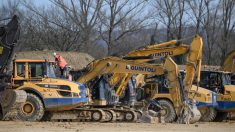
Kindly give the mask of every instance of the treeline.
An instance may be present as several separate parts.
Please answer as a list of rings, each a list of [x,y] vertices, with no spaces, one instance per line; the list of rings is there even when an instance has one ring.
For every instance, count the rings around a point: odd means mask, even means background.
[[[21,25],[21,34],[18,51],[39,50],[73,51],[86,52],[97,58],[100,58],[109,55],[122,55],[130,51],[151,43],[158,43],[174,39],[181,39],[190,37],[195,34],[200,34],[203,38],[204,43],[203,56],[203,63],[216,65],[221,64],[226,54],[235,48],[235,35],[234,31],[235,21],[234,17],[235,13],[235,0],[51,0],[41,3],[37,0],[4,0],[0,6],[0,20],[16,14],[20,15]],[[189,40],[185,42],[191,42]]]

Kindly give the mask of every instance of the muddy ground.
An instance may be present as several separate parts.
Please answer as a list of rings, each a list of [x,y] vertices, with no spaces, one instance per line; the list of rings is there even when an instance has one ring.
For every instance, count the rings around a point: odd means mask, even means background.
[[[79,122],[15,122],[1,121],[0,124],[0,132],[154,132],[158,131],[173,132],[234,132],[235,130],[235,121],[224,122],[220,123],[205,123],[201,122],[194,124],[187,125],[183,124],[156,124],[134,123],[97,123],[85,122],[87,123]]]

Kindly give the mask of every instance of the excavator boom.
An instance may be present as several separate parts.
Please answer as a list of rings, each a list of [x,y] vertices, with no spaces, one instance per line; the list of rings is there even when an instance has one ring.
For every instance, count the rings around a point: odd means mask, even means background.
[[[129,61],[125,60],[115,57],[109,57],[104,59],[92,61],[89,65],[88,63],[87,69],[89,69],[89,71],[84,75],[77,80],[77,82],[84,83],[85,83],[93,79],[99,75],[103,74],[114,73],[121,73],[126,74],[124,73],[137,74],[164,74],[164,70],[162,67],[162,65],[150,65],[141,63],[137,63],[133,61]]]
[[[21,90],[13,90],[11,89],[10,82],[5,82],[5,80],[10,80],[9,77],[11,75],[7,75],[5,71],[7,70],[6,68],[8,67],[14,53],[15,46],[17,46],[17,42],[19,38],[20,30],[19,22],[17,16],[13,16],[12,20],[6,25],[1,27],[0,28],[0,77],[1,81],[0,88],[0,114],[1,120],[4,120],[8,119],[15,118],[17,111],[20,107],[26,100],[27,96],[25,92]]]
[[[224,61],[223,62],[221,69],[221,70],[230,72],[235,73],[235,50],[232,51],[226,56]]]

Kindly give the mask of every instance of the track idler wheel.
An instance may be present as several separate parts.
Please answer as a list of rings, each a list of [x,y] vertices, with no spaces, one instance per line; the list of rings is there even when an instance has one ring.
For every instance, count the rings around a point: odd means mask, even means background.
[[[112,110],[103,110],[105,113],[105,122],[115,122],[116,120],[116,113]]]
[[[91,119],[92,121],[96,122],[100,122],[105,121],[105,112],[102,110],[94,110],[93,112],[92,110]]]
[[[137,113],[134,111],[126,111],[124,116],[124,120],[128,122],[133,122],[137,121]]]

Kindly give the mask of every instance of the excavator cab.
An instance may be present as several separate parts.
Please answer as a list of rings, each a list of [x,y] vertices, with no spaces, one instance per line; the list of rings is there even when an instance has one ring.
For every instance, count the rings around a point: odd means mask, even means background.
[[[30,81],[35,80],[33,81],[39,80],[37,81],[41,80],[41,82],[43,78],[56,78],[54,67],[54,62],[52,62],[44,60],[14,60],[13,63],[13,85],[21,85],[25,80]]]
[[[227,85],[231,85],[231,74],[229,72],[225,72],[219,71],[221,72],[217,71],[219,72],[213,71],[201,71],[201,82],[199,83],[200,85],[201,86],[209,90],[214,91],[214,92],[223,94],[225,91],[225,87],[223,86]]]

